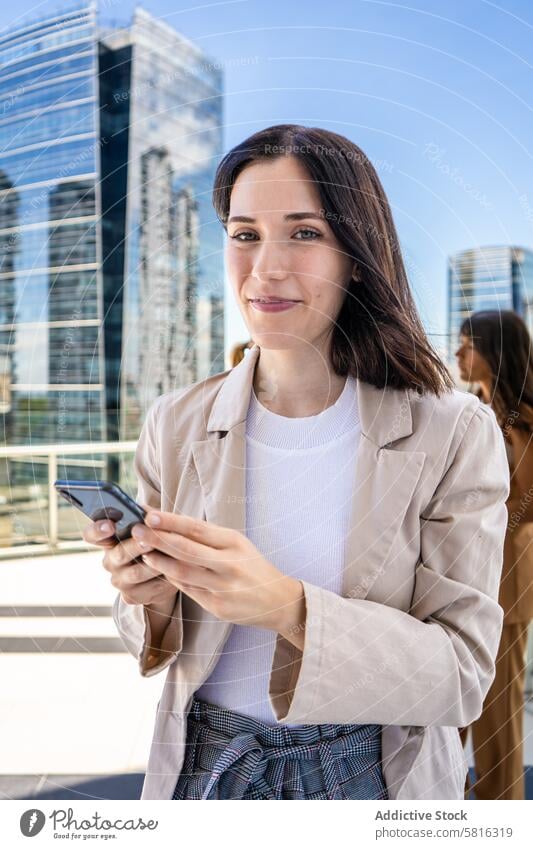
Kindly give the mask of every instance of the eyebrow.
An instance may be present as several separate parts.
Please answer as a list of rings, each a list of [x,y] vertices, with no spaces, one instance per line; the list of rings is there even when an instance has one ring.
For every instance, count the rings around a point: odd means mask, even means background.
[[[284,216],[284,220],[300,220],[309,218],[323,220],[323,216],[313,212],[295,212],[293,213],[289,213]],[[241,215],[239,216],[233,216],[228,219],[227,223],[235,222],[250,223],[255,223],[256,219],[246,216]]]

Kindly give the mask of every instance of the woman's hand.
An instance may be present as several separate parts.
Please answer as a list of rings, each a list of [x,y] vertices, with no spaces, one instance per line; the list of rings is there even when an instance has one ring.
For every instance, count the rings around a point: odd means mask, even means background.
[[[83,529],[83,538],[89,543],[103,547],[106,551],[102,562],[104,567],[110,574],[111,584],[118,589],[127,604],[160,604],[168,601],[176,595],[176,589],[157,569],[153,569],[138,558],[150,549],[140,546],[138,542],[130,537],[120,542],[114,537],[115,525],[110,520],[92,522]],[[102,529],[102,525],[110,525],[111,531]]]
[[[282,573],[260,553],[244,534],[237,531],[183,515],[149,509],[144,526],[141,522],[133,527],[132,534],[143,550],[150,553],[142,557],[145,562],[164,575],[175,591],[182,589],[191,598],[218,618],[238,624],[260,627],[286,634],[294,634],[297,629],[303,629],[305,617],[305,600],[301,582]]]

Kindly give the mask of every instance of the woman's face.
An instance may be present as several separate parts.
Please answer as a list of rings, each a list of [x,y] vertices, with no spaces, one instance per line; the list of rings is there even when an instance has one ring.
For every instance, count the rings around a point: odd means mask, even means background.
[[[490,369],[488,364],[484,357],[475,349],[474,344],[470,336],[460,335],[460,345],[455,354],[460,373],[460,378],[466,382],[476,382],[483,381],[490,378]]]
[[[287,349],[310,345],[320,348],[330,332],[339,313],[355,264],[335,237],[326,219],[320,214],[321,204],[320,196],[303,165],[294,157],[279,157],[270,161],[250,164],[240,173],[232,189],[228,220],[225,259],[229,277],[240,310],[254,343],[264,348]],[[250,302],[258,298],[286,299],[282,306],[266,311]]]

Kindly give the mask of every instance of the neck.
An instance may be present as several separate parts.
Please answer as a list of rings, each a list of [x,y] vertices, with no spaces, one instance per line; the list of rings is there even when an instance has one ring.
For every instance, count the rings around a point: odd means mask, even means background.
[[[483,401],[487,404],[491,402],[491,396],[492,390],[491,381],[487,379],[488,380],[479,381],[479,384],[482,396]]]
[[[253,386],[259,401],[271,412],[288,417],[303,417],[316,415],[335,403],[341,394],[347,377],[335,374],[326,356],[320,351],[307,347],[302,349],[278,350],[261,348],[255,367]]]

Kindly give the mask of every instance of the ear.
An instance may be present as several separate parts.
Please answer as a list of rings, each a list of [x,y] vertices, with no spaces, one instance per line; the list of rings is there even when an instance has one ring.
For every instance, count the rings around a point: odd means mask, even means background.
[[[352,279],[356,281],[360,281],[361,279],[361,272],[357,263],[358,262],[354,262],[352,272]]]

